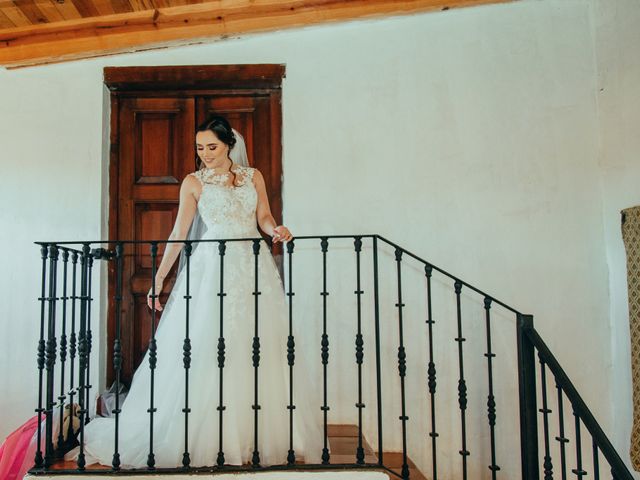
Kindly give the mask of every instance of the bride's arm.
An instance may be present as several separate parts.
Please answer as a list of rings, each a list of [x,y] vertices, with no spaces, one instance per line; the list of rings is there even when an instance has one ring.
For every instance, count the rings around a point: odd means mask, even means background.
[[[197,179],[191,175],[187,175],[183,181],[180,190],[180,195],[178,211],[174,226],[168,238],[170,240],[185,240],[197,209],[197,203],[195,195],[199,187],[199,183]],[[157,296],[162,289],[164,280],[171,269],[175,261],[184,245],[183,243],[173,242],[175,243],[167,243],[160,264],[157,269],[155,278],[156,294]],[[162,309],[156,296],[156,308],[160,310]],[[151,309],[151,299],[148,297],[148,304]]]
[[[292,236],[289,230],[283,226],[278,226],[271,212],[267,195],[265,182],[261,173],[258,169],[254,169],[253,180],[258,196],[256,211],[257,222],[262,231],[273,237],[274,241],[287,241],[291,240]]]

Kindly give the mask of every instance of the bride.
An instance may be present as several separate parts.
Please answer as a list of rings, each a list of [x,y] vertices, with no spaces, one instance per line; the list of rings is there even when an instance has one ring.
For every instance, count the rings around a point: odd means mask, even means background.
[[[152,380],[148,351],[136,372],[119,414],[118,441],[119,464],[123,468],[160,467],[182,467],[184,457],[190,466],[239,465],[248,463],[266,465],[286,463],[289,450],[289,390],[287,357],[288,311],[281,278],[266,243],[249,241],[223,242],[193,242],[187,269],[183,242],[168,243],[147,298],[149,308],[164,312],[156,332],[157,358]],[[197,128],[195,140],[200,169],[186,176],[181,186],[178,213],[169,240],[259,238],[258,226],[276,242],[291,241],[292,235],[287,227],[276,224],[270,210],[263,175],[255,168],[249,167],[243,138],[223,116],[213,115]],[[305,375],[296,375],[293,445],[297,461],[304,459],[305,463],[320,463],[323,435],[316,404],[310,397],[313,389]],[[115,417],[94,417],[84,428],[83,458],[79,463],[112,465],[115,442]],[[180,254],[180,264],[175,284],[164,308],[157,299],[168,273]],[[191,343],[191,357],[187,381],[183,361],[183,345],[187,332]],[[64,456],[68,460],[78,460],[79,446]],[[295,356],[295,369],[302,372],[304,359]],[[259,354],[256,392],[255,358],[256,346]],[[154,394],[153,414],[149,414],[152,385]],[[185,296],[190,296],[187,324]],[[222,359],[218,354],[221,343],[225,351]]]

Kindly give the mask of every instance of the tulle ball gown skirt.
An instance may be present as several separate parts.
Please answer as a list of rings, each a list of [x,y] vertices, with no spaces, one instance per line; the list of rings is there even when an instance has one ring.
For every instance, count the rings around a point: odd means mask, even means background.
[[[188,381],[185,374],[183,345],[187,334],[187,268],[182,269],[165,306],[155,336],[157,347],[157,362],[153,374],[153,452],[156,468],[181,468],[186,447],[189,453],[191,466],[215,466],[221,451],[226,465],[250,464],[256,451],[262,466],[286,463],[289,449],[289,389],[287,355],[288,308],[280,276],[267,244],[261,240],[257,269],[257,296],[254,246],[251,241],[228,241],[221,257],[218,242],[199,243],[193,252],[189,264],[188,336],[191,344]],[[148,350],[133,377],[130,390],[122,405],[119,421],[119,449],[121,468],[146,468],[151,445],[150,438],[151,373]],[[298,385],[294,426],[294,448],[297,459],[304,458],[305,463],[319,463],[322,451],[323,433],[316,406],[309,396],[313,386]],[[98,462],[105,465],[111,465],[114,450],[115,418],[95,417],[85,427],[84,451],[87,464]],[[259,363],[256,410],[254,361]],[[183,408],[190,408],[185,447],[185,415]],[[220,338],[224,338],[224,359],[218,357]],[[257,308],[259,345],[254,341]],[[67,454],[66,459],[76,459],[79,447]],[[254,439],[256,411],[258,439],[256,448]],[[243,237],[259,237],[258,231],[247,232]],[[222,409],[222,442],[220,442],[220,404]],[[298,382],[304,382],[304,374],[298,374]],[[223,360],[222,372],[218,363]]]

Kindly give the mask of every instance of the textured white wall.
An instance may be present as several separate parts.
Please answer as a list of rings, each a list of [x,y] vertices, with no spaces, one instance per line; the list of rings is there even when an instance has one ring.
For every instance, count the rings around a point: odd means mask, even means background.
[[[285,63],[287,72],[283,87],[284,218],[295,234],[378,232],[534,317],[536,324],[606,430],[621,443],[629,418],[629,396],[611,396],[611,387],[622,389],[628,380],[624,346],[623,278],[609,282],[607,260],[621,273],[622,262],[616,214],[605,218],[633,196],[632,144],[619,170],[619,156],[607,156],[632,136],[619,128],[617,107],[635,87],[626,77],[635,51],[608,24],[596,31],[594,24],[614,9],[607,1],[594,8],[590,1],[529,1],[378,20],[352,22],[249,36],[245,38],[11,71],[0,71],[1,200],[2,271],[0,291],[5,292],[1,361],[0,436],[8,433],[34,412],[40,256],[33,240],[106,237],[106,119],[102,67],[114,65]],[[450,284],[437,280],[438,335],[437,339],[439,424],[442,469],[458,470],[457,360],[454,307]],[[469,404],[478,414],[469,424],[474,475],[487,475],[486,382],[482,302],[465,295],[463,305],[467,354],[466,374],[469,385]],[[517,438],[513,319],[497,309],[494,330],[498,400],[498,461],[506,477],[518,475],[519,464],[512,451]],[[405,286],[413,292],[407,310],[409,364],[408,393],[411,445],[418,445],[428,427],[423,371],[426,361],[422,272],[407,262]],[[353,368],[353,314],[334,313],[332,364]],[[611,113],[599,116],[598,89],[604,71],[595,60],[603,55],[616,65],[616,81],[627,82],[611,100]],[[333,420],[353,421],[353,382],[332,383]],[[397,334],[393,276],[381,286],[385,339]],[[384,398],[385,418],[398,425],[384,436],[387,447],[399,447],[398,395],[390,390]],[[352,277],[331,280],[333,308],[353,289]],[[427,445],[410,453],[423,467],[429,466]],[[389,363],[384,370],[387,386],[398,382],[395,363]],[[628,1],[614,16],[619,22],[638,7]],[[392,251],[382,255],[389,275],[394,275]],[[384,352],[394,362],[396,348],[391,341]],[[369,426],[375,403],[369,400],[366,412]],[[594,38],[604,43],[597,58]],[[619,48],[626,52],[627,63],[620,62]],[[349,408],[335,406],[340,395]],[[298,298],[301,306],[317,300]],[[628,178],[621,188],[616,175]],[[332,255],[352,255],[346,249]],[[319,347],[310,344],[316,359]],[[94,348],[95,363],[102,352]]]
[[[640,43],[640,31],[637,27],[640,17],[640,5],[632,0],[615,1],[597,0],[593,2],[597,62],[598,66],[598,104],[600,128],[599,162],[601,173],[601,186],[603,194],[603,223],[606,245],[606,252],[610,273],[609,286],[610,304],[609,319],[612,330],[611,338],[612,352],[612,383],[613,441],[627,462],[633,416],[632,405],[629,324],[626,272],[626,258],[622,239],[620,210],[640,204],[640,161],[637,156],[640,149],[640,139],[637,134],[637,126],[640,121],[640,62],[635,46]]]

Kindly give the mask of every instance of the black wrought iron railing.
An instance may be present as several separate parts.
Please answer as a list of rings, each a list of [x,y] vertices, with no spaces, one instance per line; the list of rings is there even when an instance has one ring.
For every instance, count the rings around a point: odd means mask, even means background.
[[[301,469],[381,469],[403,479],[459,475],[464,480],[471,476],[540,479],[592,476],[630,480],[632,476],[562,368],[533,327],[533,318],[379,235],[302,236],[286,244],[284,290],[288,305],[286,349],[282,353],[282,363],[288,367],[287,417],[288,446],[281,465],[261,466],[259,433],[260,391],[261,361],[259,255],[270,255],[269,246],[262,238],[211,239],[184,243],[186,286],[184,301],[184,336],[182,356],[185,382],[183,417],[174,420],[184,424],[184,451],[181,464],[171,468],[157,468],[154,447],[154,415],[157,411],[154,372],[159,357],[167,354],[156,349],[156,308],[150,310],[151,329],[148,360],[151,379],[149,395],[147,466],[130,473]],[[158,246],[172,241],[89,241],[39,242],[42,268],[38,352],[38,445],[31,474],[98,473],[86,466],[84,454],[84,428],[91,418],[93,320],[95,261],[113,262],[116,271],[114,288],[115,338],[111,347],[116,385],[120,386],[124,355],[121,334],[125,258],[141,245],[149,245],[151,301],[159,297],[153,280],[158,267]],[[254,256],[253,301],[251,360],[253,381],[253,438],[244,439],[254,447],[249,465],[227,465],[223,441],[225,424],[225,383],[237,380],[224,377],[227,346],[225,334],[225,262],[231,242],[246,242]],[[217,346],[218,396],[210,401],[218,413],[217,452],[212,452],[212,465],[191,465],[189,428],[196,419],[191,418],[190,396],[198,385],[189,385],[193,345],[190,337],[191,259],[195,243],[216,243],[219,260],[219,337],[210,341]],[[300,355],[316,363],[322,378],[318,385],[317,405],[323,419],[321,462],[315,465],[298,463],[294,446],[294,423],[299,420],[293,384],[302,373],[296,369]],[[348,462],[330,446],[329,426],[353,421],[358,432]],[[116,387],[115,406],[109,413],[115,421],[112,463],[100,473],[121,472],[119,425],[122,404]],[[304,318],[318,350],[300,349],[293,325]],[[63,412],[78,403],[79,428],[63,424]],[[75,466],[58,465],[64,453],[79,444],[80,450]],[[321,303],[313,315],[301,297],[317,295],[320,286]],[[548,393],[549,372],[556,384],[557,410],[552,409]],[[565,425],[565,410],[571,407],[574,418],[573,436]],[[590,437],[591,456],[583,455],[584,433]],[[345,337],[352,338],[349,356],[345,355]],[[365,454],[371,439],[374,460]],[[513,456],[513,445],[519,444],[521,454]],[[477,407],[482,396],[487,411]],[[519,405],[515,414],[508,409],[513,403]],[[54,418],[58,418],[57,433],[54,437]],[[294,296],[304,308],[294,306]],[[451,361],[442,361],[445,354],[451,355]]]

